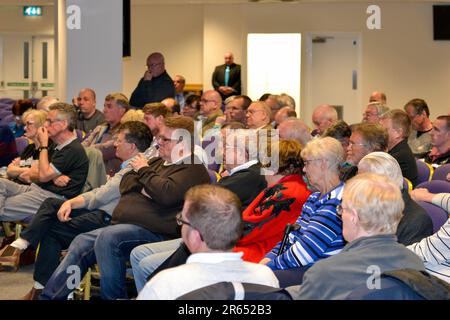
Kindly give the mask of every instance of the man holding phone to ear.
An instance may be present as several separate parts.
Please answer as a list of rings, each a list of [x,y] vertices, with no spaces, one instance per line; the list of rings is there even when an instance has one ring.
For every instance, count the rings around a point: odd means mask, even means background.
[[[154,52],[147,57],[147,69],[132,94],[130,100],[130,104],[138,109],[142,109],[146,103],[159,102],[168,97],[175,97],[175,89],[173,81],[166,71],[165,68],[164,56],[158,52]]]

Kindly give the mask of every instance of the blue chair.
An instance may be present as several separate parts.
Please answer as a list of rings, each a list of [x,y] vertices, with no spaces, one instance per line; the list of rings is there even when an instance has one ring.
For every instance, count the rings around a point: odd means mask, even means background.
[[[17,151],[19,155],[22,154],[22,153],[27,146],[29,145],[29,141],[26,137],[22,136],[15,139]]]
[[[441,180],[430,180],[432,181],[424,182],[422,183],[417,185],[416,188],[426,188],[429,192],[434,193],[450,193],[450,182],[445,181]]]
[[[447,181],[446,177],[450,172],[450,162],[449,164],[445,164],[440,166],[434,170],[434,173],[432,177],[432,180],[442,180]]]
[[[431,165],[423,161],[417,159],[416,161],[417,165],[418,173],[417,184],[419,184],[423,182],[430,181],[433,175],[434,169]]]

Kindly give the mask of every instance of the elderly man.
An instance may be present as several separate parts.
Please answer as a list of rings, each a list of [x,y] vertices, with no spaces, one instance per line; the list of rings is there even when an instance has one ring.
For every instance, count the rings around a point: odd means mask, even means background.
[[[120,170],[120,165],[122,161],[115,156],[114,135],[116,134],[122,118],[129,108],[129,103],[127,97],[120,93],[110,93],[105,98],[103,112],[105,117],[106,123],[97,126],[82,142],[83,146],[91,146],[100,150],[103,156],[103,160],[105,164],[106,174],[112,176]]]
[[[403,245],[398,243],[395,234],[404,206],[401,193],[397,185],[387,177],[371,173],[367,173],[356,176],[348,182],[345,187],[342,200],[342,205],[338,207],[338,214],[342,217],[343,225],[343,235],[347,243],[340,253],[317,262],[305,273],[303,282],[301,286],[288,288],[288,290],[295,299],[303,300],[316,299],[324,300],[345,299],[357,288],[368,284],[373,273],[369,271],[375,266],[380,273],[407,268],[420,271],[425,271],[424,265],[420,259]]]
[[[251,103],[246,112],[247,124],[248,128],[256,130],[264,129],[269,130],[274,128],[270,125],[271,117],[271,111],[265,102],[260,101],[256,101]]]
[[[432,123],[429,117],[430,113],[427,103],[422,99],[413,99],[405,104],[404,109],[411,121],[412,131],[408,139],[408,143],[413,153],[417,158],[421,158],[425,156],[431,150],[432,146],[431,139],[431,131],[433,127]]]
[[[432,143],[433,147],[431,151],[426,155],[425,160],[426,162],[436,166],[442,165],[450,163],[450,115],[443,115],[445,116],[440,116],[434,121],[433,125],[433,129],[431,133]]]
[[[382,115],[380,122],[381,125],[387,130],[389,138],[388,143],[388,153],[392,155],[398,162],[402,170],[402,175],[410,181],[414,187],[417,185],[418,173],[416,160],[407,142],[407,140],[410,134],[411,126],[411,122],[407,114],[403,110],[397,109],[396,110],[392,110]]]
[[[313,138],[310,133],[310,129],[308,127],[301,119],[297,119],[289,118],[281,123],[278,127],[279,135],[280,140],[287,140],[291,139],[295,140],[299,142],[304,146]]]
[[[77,105],[79,109],[79,113],[77,121],[76,128],[88,134],[93,130],[100,124],[104,122],[105,118],[102,112],[96,109],[96,95],[94,90],[89,88],[81,89],[77,98]]]
[[[328,128],[335,122],[338,120],[338,115],[336,109],[332,106],[327,104],[323,104],[316,107],[313,112],[312,119],[315,129],[311,133],[313,137],[322,135],[325,131]]]
[[[275,116],[278,111],[284,106],[285,106],[285,102],[280,99],[280,95],[270,94],[264,101],[269,107],[271,111],[271,122],[272,126],[275,126]]]
[[[341,169],[341,180],[346,181],[356,175],[358,171],[358,167],[357,166],[362,158],[369,153],[376,151],[387,151],[388,143],[388,133],[381,125],[370,123],[363,123],[352,126],[352,131],[346,151],[346,161],[344,165]]]
[[[284,106],[275,113],[274,119],[276,127],[277,127],[283,122],[290,118],[296,118],[297,116],[296,111],[289,106]]]
[[[369,98],[369,102],[378,102],[384,105],[385,105],[387,101],[386,94],[382,92],[377,91],[373,91],[375,92],[372,92]]]
[[[175,89],[173,81],[166,71],[164,57],[160,52],[154,52],[147,57],[147,69],[132,94],[130,100],[130,104],[138,109],[142,109],[146,103],[159,102],[168,97],[175,97]]]
[[[241,65],[234,63],[234,55],[230,52],[226,52],[224,55],[224,59],[225,63],[222,65],[216,66],[212,76],[212,84],[215,90],[219,92],[222,99],[223,100],[230,96],[235,95],[241,95]]]
[[[15,256],[30,245],[35,248],[39,246],[34,272],[35,285],[25,299],[30,300],[36,299],[52,274],[58,266],[60,259],[60,252],[68,247],[71,241],[79,234],[109,225],[112,213],[120,199],[119,185],[124,174],[131,170],[130,163],[131,159],[147,149],[152,139],[149,128],[141,122],[131,121],[120,126],[117,139],[114,143],[117,157],[123,161],[121,170],[105,184],[100,187],[65,201],[57,198],[49,198],[43,202],[31,223],[25,231],[21,233],[21,237],[10,245],[16,249]],[[1,262],[5,257],[0,257]]]
[[[176,99],[169,97],[171,98],[166,98],[160,102],[163,104],[168,108],[170,109],[173,115],[180,115],[180,105]]]
[[[44,200],[50,197],[64,198],[70,198],[79,194],[84,186],[88,172],[89,162],[85,151],[73,133],[76,116],[74,107],[64,103],[56,103],[51,106],[44,127],[38,128],[38,140],[40,145],[39,152],[38,176],[39,182],[28,185],[21,185],[6,179],[0,179],[0,221],[12,221],[21,220],[29,216],[34,215]],[[50,137],[56,146],[50,158],[47,156]]]
[[[380,119],[380,116],[386,112],[389,111],[389,108],[379,102],[370,102],[367,106],[363,114],[363,122],[374,123],[379,123]]]
[[[49,280],[41,296],[46,299],[64,299],[71,291],[66,285],[69,276],[67,272],[69,267],[75,265],[79,265],[82,276],[90,266],[97,262],[100,269],[101,277],[101,294],[103,299],[115,299],[127,297],[125,282],[126,266],[131,250],[141,244],[178,238],[180,234],[175,219],[176,214],[182,209],[184,194],[193,186],[210,182],[207,171],[194,157],[190,151],[194,127],[193,119],[182,116],[165,118],[165,125],[160,131],[157,138],[159,145],[159,157],[153,158],[148,161],[141,155],[136,156],[130,163],[133,169],[124,175],[120,184],[121,197],[113,212],[110,226],[79,235],[72,241],[67,255]]]
[[[162,271],[149,281],[139,295],[137,300],[175,299],[188,292],[222,281],[231,281],[260,284],[275,287],[279,286],[278,281],[271,270],[265,266],[243,261],[241,252],[235,253],[232,250],[237,241],[241,237],[243,229],[240,201],[235,194],[219,186],[203,185],[192,188],[187,192],[183,209],[177,216],[177,222],[181,227],[183,241],[192,253],[184,265]]]
[[[180,75],[176,75],[173,80],[174,85],[175,89],[175,99],[178,104],[179,104],[180,108],[179,114],[182,111],[185,105],[185,100],[184,89],[186,82],[185,78],[184,77]]]
[[[201,97],[200,104],[200,114],[198,120],[202,121],[202,135],[204,136],[208,130],[213,128],[217,117],[224,115],[221,109],[222,101],[221,95],[217,91],[213,90],[208,90],[203,93]]]

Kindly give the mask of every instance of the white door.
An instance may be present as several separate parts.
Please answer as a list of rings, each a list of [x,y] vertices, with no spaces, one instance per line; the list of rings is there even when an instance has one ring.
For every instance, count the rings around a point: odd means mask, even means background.
[[[0,97],[5,97],[17,99],[28,98],[39,98],[45,95],[50,95],[54,94],[54,41],[52,37],[46,37],[26,35],[10,34],[0,34],[1,43],[0,49],[2,52],[0,55],[1,60],[0,83]]]
[[[351,33],[310,33],[306,35],[307,64],[306,69],[306,81],[305,85],[306,93],[306,102],[304,119],[309,125],[313,125],[311,120],[313,109],[320,104],[329,104],[335,106],[341,119],[345,120],[349,124],[360,122],[362,118],[361,91],[360,75],[361,57],[361,38],[359,34]]]

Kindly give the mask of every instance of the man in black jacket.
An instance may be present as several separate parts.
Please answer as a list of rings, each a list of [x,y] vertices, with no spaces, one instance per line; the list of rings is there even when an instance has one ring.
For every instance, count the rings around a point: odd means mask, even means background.
[[[166,71],[165,68],[164,56],[160,52],[156,52],[149,55],[147,59],[147,69],[132,94],[130,100],[130,105],[131,105],[139,109],[143,108],[145,104],[153,102],[160,102],[164,99],[170,97],[175,97],[175,89],[173,81]]]
[[[219,92],[223,100],[230,96],[235,95],[241,95],[241,66],[234,63],[234,57],[232,52],[226,52],[224,56],[225,64],[217,66],[214,71],[212,77],[212,83],[215,90]]]

